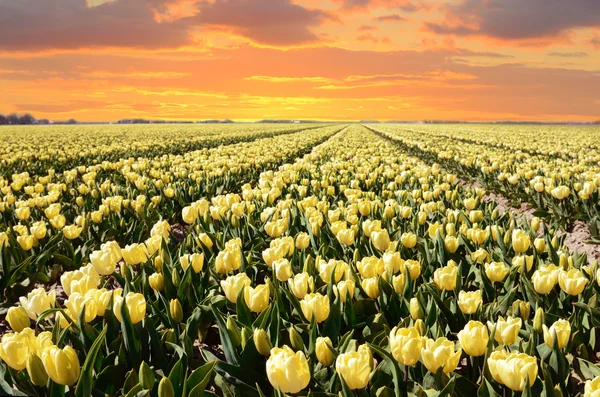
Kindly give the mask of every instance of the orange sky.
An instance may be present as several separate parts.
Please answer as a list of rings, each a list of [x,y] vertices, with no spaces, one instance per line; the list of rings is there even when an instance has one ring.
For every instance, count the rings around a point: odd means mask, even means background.
[[[354,120],[365,119],[398,120],[442,119],[455,120],[568,120],[591,121],[600,119],[600,0],[579,0],[237,0],[0,0],[0,113],[25,112],[53,120],[109,121],[124,118],[187,119],[230,118],[239,120],[281,118]]]

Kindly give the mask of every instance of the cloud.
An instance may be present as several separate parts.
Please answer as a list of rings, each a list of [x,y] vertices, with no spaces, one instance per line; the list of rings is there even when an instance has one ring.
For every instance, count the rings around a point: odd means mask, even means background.
[[[375,31],[379,29],[375,26],[369,25],[362,25],[356,29],[360,32],[371,31]]]
[[[441,22],[426,22],[425,27],[429,30],[439,34],[450,34],[462,36],[479,35],[505,40],[530,40],[560,36],[575,28],[600,26],[600,2],[595,0],[526,0],[462,0],[457,4],[444,6],[445,20]]]
[[[134,47],[155,48],[176,47],[189,43],[190,39],[185,26],[179,22],[167,23],[159,23],[155,21],[153,12],[147,0],[118,0],[101,4],[94,7],[87,7],[85,0],[56,0],[52,1],[38,0],[0,0],[0,49],[15,51],[24,50],[32,51],[47,49],[72,49],[86,47]]]
[[[377,17],[374,19],[380,22],[399,22],[408,20],[408,19],[397,14],[393,14],[389,15],[385,15]]]
[[[429,7],[420,1],[406,0],[334,0],[337,2],[342,4],[342,10],[351,11],[355,11],[364,9],[383,8],[392,8],[399,9],[406,12],[415,12]]]
[[[17,51],[70,50],[84,48],[113,47],[155,49],[176,48],[195,44],[190,33],[202,28],[219,28],[257,43],[277,46],[297,45],[316,42],[321,39],[311,30],[327,21],[337,21],[337,17],[324,11],[308,9],[285,0],[183,0],[181,7],[185,8],[185,13],[168,0],[128,0],[96,1],[90,6],[83,0],[0,0],[0,50]],[[172,15],[174,9],[181,14]]]
[[[361,41],[369,41],[375,43],[379,43],[379,39],[371,34],[372,33],[367,33],[365,34],[359,35],[356,39],[356,40]]]
[[[250,39],[258,43],[277,46],[295,45],[318,42],[320,38],[310,29],[318,26],[327,21],[339,22],[337,16],[321,10],[309,9],[292,3],[288,0],[216,0],[212,2],[203,2],[199,4],[199,14],[185,19],[185,20],[205,25],[228,28],[233,33]]]
[[[316,76],[314,77],[285,77],[269,76],[257,75],[244,78],[244,80],[251,81],[262,81],[276,83],[295,83],[299,82],[318,83],[327,83],[333,81],[333,80],[329,78]]]
[[[551,52],[546,54],[549,56],[555,57],[570,58],[576,58],[587,57],[588,55],[587,53],[583,52]]]

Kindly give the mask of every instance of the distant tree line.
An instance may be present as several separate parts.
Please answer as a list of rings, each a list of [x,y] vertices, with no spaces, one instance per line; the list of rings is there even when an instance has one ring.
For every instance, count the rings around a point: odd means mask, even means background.
[[[74,119],[72,119],[65,121],[52,122],[47,119],[37,119],[29,113],[26,113],[21,115],[14,113],[4,115],[0,112],[0,125],[32,125],[34,124],[38,125],[55,124],[75,124],[79,123]]]

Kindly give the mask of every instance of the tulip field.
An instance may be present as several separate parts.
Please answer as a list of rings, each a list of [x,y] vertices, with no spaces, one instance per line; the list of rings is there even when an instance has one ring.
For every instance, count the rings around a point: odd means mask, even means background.
[[[530,396],[600,396],[600,269],[596,259],[567,245],[574,222],[585,225],[590,235],[582,242],[592,247],[600,242],[600,128],[576,126],[424,124],[323,124],[9,126],[0,128],[0,395],[26,396],[280,397],[287,396],[339,397]]]

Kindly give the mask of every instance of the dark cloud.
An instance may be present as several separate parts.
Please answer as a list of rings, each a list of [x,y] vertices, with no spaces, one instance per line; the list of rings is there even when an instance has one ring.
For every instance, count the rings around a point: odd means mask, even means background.
[[[196,15],[170,21],[164,20],[159,22],[155,17],[156,13],[165,13],[167,0],[113,0],[91,8],[87,6],[86,0],[0,0],[0,49],[12,51],[33,51],[53,49],[73,49],[91,47],[102,47],[173,48],[193,44],[189,33],[192,29],[204,26],[218,26],[259,43],[275,45],[290,45],[318,41],[319,39],[310,29],[319,25],[326,20],[337,19],[324,11],[306,9],[287,0],[217,0],[213,2],[199,0],[195,5],[198,10]]]
[[[292,3],[288,0],[217,0],[211,3],[205,1],[199,4],[200,12],[195,16],[186,20],[206,25],[223,26],[229,28],[232,32],[246,37],[260,43],[274,45],[289,45],[300,44],[318,41],[320,39],[309,28],[318,26],[325,21],[339,21],[335,16],[324,11],[307,9]]]
[[[368,31],[376,31],[377,29],[377,27],[376,26],[368,25],[363,25],[359,27],[358,26],[357,31],[363,32]]]
[[[428,29],[441,34],[470,35],[481,35],[508,40],[538,39],[539,38],[557,36],[573,28],[600,26],[600,1],[596,0],[480,0],[461,0],[460,4],[446,6],[446,19],[443,23],[429,22],[425,25]]]
[[[548,56],[557,57],[570,58],[574,58],[587,57],[588,55],[587,53],[583,52],[551,52],[547,54]]]
[[[376,18],[375,19],[380,22],[398,22],[407,20],[408,19],[397,14],[391,14],[393,15],[388,15],[380,16]]]
[[[367,8],[378,8],[382,7],[399,9],[406,12],[415,12],[427,7],[419,1],[405,0],[336,0],[342,4],[342,9],[349,10],[355,10]]]
[[[52,1],[40,0],[0,0],[0,48],[6,50],[71,49],[85,47],[134,47],[155,48],[179,46],[188,43],[190,39],[185,26],[181,22],[165,23],[157,23],[148,2],[144,0],[119,0],[88,8],[84,0],[56,0]]]

